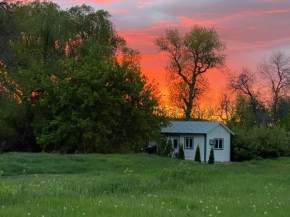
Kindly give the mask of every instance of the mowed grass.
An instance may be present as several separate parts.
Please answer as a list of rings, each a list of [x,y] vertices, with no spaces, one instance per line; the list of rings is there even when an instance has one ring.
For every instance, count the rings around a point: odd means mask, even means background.
[[[38,154],[18,153],[0,154],[0,168],[3,172],[0,182],[0,217],[35,216],[39,217],[78,216],[93,216],[107,217],[116,216],[120,217],[141,216],[226,216],[230,217],[237,216],[280,216],[290,217],[290,158],[280,158],[276,160],[252,161],[240,163],[210,165],[172,159],[162,158],[156,156],[143,154],[129,155],[101,155],[95,154],[83,155]]]

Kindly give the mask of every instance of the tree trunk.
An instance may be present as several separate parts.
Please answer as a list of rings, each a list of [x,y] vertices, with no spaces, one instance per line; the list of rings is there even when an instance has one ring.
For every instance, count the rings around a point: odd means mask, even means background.
[[[193,98],[194,84],[191,84],[190,86],[189,95],[189,99],[187,104],[186,105],[186,109],[185,113],[186,121],[190,120],[191,116],[191,113],[193,105]]]

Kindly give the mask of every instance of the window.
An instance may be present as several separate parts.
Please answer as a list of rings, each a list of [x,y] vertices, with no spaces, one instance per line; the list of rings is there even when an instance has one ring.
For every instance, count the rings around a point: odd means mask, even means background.
[[[214,149],[223,149],[223,139],[214,139],[215,141],[215,145]]]
[[[184,147],[184,149],[193,149],[193,138],[192,137],[190,138],[185,138]]]
[[[179,144],[179,137],[170,137],[172,138],[173,148],[176,149],[178,148]]]

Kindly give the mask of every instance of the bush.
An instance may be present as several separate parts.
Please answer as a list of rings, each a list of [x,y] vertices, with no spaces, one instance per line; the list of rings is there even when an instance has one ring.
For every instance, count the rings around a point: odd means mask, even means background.
[[[201,162],[200,149],[198,144],[195,154],[195,156],[194,161]]]
[[[235,132],[232,142],[232,159],[235,161],[239,161],[250,160],[259,157],[264,159],[267,158],[276,158],[280,156],[288,156],[290,148],[289,138],[290,140],[289,134],[284,128],[277,126],[272,127],[268,127],[263,125],[254,127],[250,129],[242,125],[241,125],[231,129]]]
[[[214,164],[215,161],[214,156],[214,152],[213,148],[211,148],[209,157],[208,164]]]
[[[160,142],[157,145],[157,154],[160,156],[164,157],[168,157],[172,149],[172,141],[170,140],[167,141],[165,138],[162,138]]]
[[[185,156],[183,148],[183,144],[180,144],[179,147],[178,155],[178,159],[183,160],[185,159]]]

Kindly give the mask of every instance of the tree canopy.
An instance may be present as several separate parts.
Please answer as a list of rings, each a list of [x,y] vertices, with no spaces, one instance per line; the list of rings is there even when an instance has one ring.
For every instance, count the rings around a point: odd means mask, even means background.
[[[99,152],[103,153],[122,152],[138,152],[148,139],[154,139],[159,133],[159,129],[166,121],[158,107],[158,97],[153,94],[156,90],[156,86],[149,83],[146,77],[140,71],[140,56],[138,52],[127,47],[125,40],[118,35],[110,18],[109,13],[103,10],[95,11],[89,6],[84,5],[73,7],[67,10],[62,10],[58,5],[51,2],[43,2],[35,1],[27,4],[16,3],[8,4],[0,8],[0,24],[6,31],[1,31],[0,46],[5,47],[0,56],[2,64],[0,71],[0,132],[0,143],[3,150],[54,151],[73,152]]]
[[[188,121],[191,117],[191,113],[194,105],[194,102],[203,91],[207,89],[207,79],[202,75],[212,68],[217,68],[223,66],[225,59],[225,55],[222,53],[225,48],[225,44],[220,39],[218,34],[214,28],[208,29],[201,26],[195,25],[188,33],[184,34],[180,33],[177,29],[170,29],[166,30],[165,35],[161,36],[154,41],[155,45],[159,47],[160,51],[163,51],[167,53],[169,57],[169,61],[167,67],[166,67],[169,79],[169,86],[171,86],[171,97],[179,107],[183,108],[185,117]]]

